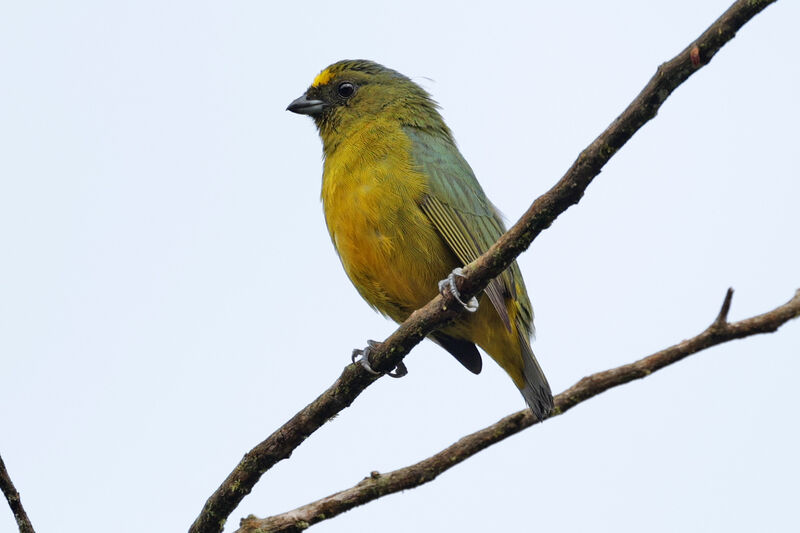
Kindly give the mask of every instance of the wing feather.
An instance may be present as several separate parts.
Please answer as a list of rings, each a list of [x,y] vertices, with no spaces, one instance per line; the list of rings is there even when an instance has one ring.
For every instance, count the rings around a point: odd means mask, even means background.
[[[488,249],[505,231],[502,219],[488,200],[469,166],[450,139],[414,128],[407,128],[406,132],[412,142],[412,155],[419,168],[429,179],[429,192],[419,206],[460,261],[465,265],[473,261]],[[511,327],[506,300],[511,299],[517,302],[518,310],[517,320],[526,332],[532,332],[532,312],[518,266],[515,261],[510,268],[489,283],[484,291],[509,331]]]

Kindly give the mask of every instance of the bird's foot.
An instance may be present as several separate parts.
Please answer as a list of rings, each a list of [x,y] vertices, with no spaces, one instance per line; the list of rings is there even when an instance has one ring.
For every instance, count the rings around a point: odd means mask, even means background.
[[[377,347],[382,343],[372,340],[367,340],[367,346],[363,349],[354,349],[352,353],[351,360],[354,363],[358,363],[371,374],[376,375],[381,375],[381,373],[373,369],[370,364],[368,358],[372,349]],[[407,366],[401,361],[394,369],[386,374],[390,377],[395,378],[400,378],[408,374]]]
[[[440,293],[444,294],[445,289],[449,289],[454,298],[468,311],[473,313],[477,311],[479,307],[478,301],[476,297],[472,297],[466,304],[462,299],[456,285],[456,276],[465,278],[462,267],[457,267],[449,274],[447,278],[438,282],[438,288]]]

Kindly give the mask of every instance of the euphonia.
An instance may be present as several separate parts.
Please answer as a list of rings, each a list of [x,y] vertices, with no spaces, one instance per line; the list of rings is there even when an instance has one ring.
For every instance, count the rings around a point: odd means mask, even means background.
[[[347,275],[363,298],[378,311],[400,323],[433,298],[438,283],[480,256],[506,231],[500,214],[487,198],[429,94],[408,77],[369,60],[343,60],[323,69],[305,93],[288,106],[289,111],[312,116],[323,141],[324,162],[321,197],[328,231]],[[430,334],[429,338],[453,355],[465,367],[477,375],[483,366],[476,344],[489,354],[512,378],[536,418],[542,420],[554,407],[549,384],[529,344],[533,329],[533,312],[517,262],[487,285],[476,312],[467,314],[451,325]]]

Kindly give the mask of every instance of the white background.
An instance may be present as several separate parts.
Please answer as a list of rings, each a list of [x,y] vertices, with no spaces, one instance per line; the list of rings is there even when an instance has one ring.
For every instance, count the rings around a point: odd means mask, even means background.
[[[535,197],[553,185],[584,147],[616,117],[662,63],[681,50],[727,8],[728,1],[409,3],[352,2],[4,2],[0,15],[0,450],[38,532],[184,532],[240,457],[330,384],[366,338],[384,339],[395,326],[369,310],[347,280],[329,241],[319,203],[321,148],[311,120],[284,111],[323,67],[342,58],[370,58],[413,77],[433,94],[488,195],[514,222]],[[752,316],[787,301],[800,285],[798,133],[800,81],[799,3],[782,0],[754,19],[706,67],[676,91],[655,119],[616,155],[580,202],[557,220],[520,259],[537,315],[536,351],[556,393],[589,373],[628,362],[698,333],[714,319],[728,286],[736,288],[730,319]],[[778,332],[716,347],[645,379],[603,394],[566,414],[491,448],[421,488],[382,499],[313,528],[318,532],[494,531],[788,531],[797,529],[800,323],[794,321]],[[510,381],[489,359],[477,378],[428,341],[406,359],[411,374],[403,380],[382,379],[263,478],[228,521],[231,532],[242,516],[277,514],[355,483],[372,471],[404,467],[525,405]],[[11,512],[0,509],[0,532],[15,531]]]

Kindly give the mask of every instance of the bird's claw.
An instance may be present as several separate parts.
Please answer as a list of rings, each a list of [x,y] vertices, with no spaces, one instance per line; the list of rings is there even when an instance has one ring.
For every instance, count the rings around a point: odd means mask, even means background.
[[[363,349],[354,349],[350,360],[354,363],[360,363],[360,365],[372,375],[380,375],[380,373],[374,370],[370,365],[368,361],[368,348]]]
[[[394,369],[386,374],[388,376],[394,378],[401,378],[408,374],[408,370],[404,363],[401,360]]]
[[[461,267],[457,267],[449,274],[447,278],[438,282],[438,288],[440,293],[444,294],[445,289],[449,289],[454,298],[468,311],[473,313],[477,311],[480,306],[476,297],[472,297],[466,304],[462,299],[456,285],[456,277],[464,277],[463,270]]]
[[[354,363],[358,363],[372,375],[381,375],[381,373],[373,369],[370,364],[368,358],[372,349],[377,347],[382,343],[372,340],[367,340],[367,346],[363,349],[354,349],[351,356],[351,361]],[[407,368],[401,360],[392,371],[386,373],[389,377],[396,378],[400,378],[408,374]]]

